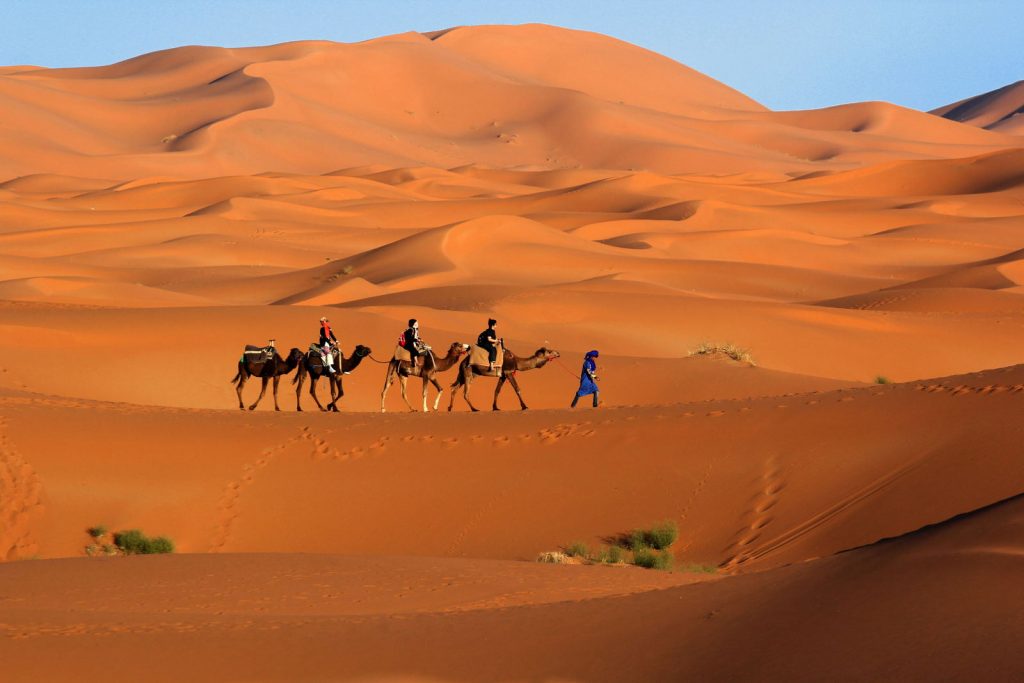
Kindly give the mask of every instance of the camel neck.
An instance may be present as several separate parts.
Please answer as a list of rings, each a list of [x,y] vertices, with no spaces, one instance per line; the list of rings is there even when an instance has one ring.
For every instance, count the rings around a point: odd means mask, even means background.
[[[342,368],[344,372],[349,372],[356,368],[362,361],[363,357],[354,351],[352,356],[347,358],[343,358],[342,363]]]

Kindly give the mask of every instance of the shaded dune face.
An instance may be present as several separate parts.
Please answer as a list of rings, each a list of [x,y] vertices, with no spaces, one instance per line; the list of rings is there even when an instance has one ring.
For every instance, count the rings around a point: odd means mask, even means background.
[[[1024,133],[1024,91],[1024,81],[1018,81],[1001,88],[935,109],[931,113],[950,119],[1002,133],[1018,135]]]
[[[353,44],[305,42],[241,49],[185,47],[83,69],[0,68],[0,680],[109,680],[111,661],[155,681],[834,680],[1019,680],[1020,600],[1024,370],[1024,138],[1014,135],[1017,85],[926,114],[879,102],[775,113],[723,84],[646,50],[595,34],[531,25],[410,33]],[[410,317],[437,353],[472,342],[491,316],[511,352],[558,349],[544,366],[515,376],[530,411],[522,412],[509,383],[494,401],[503,412],[472,413],[457,395],[452,414],[409,415],[396,387],[382,400],[386,363]],[[244,346],[274,338],[282,357],[317,340],[319,317],[328,316],[348,359],[339,414],[321,414],[293,369],[253,412],[239,410],[233,382]],[[673,572],[532,561],[578,541],[597,551],[664,519],[677,523]],[[85,530],[98,524],[170,536],[180,554],[157,557],[83,557],[105,551]],[[602,407],[568,409],[588,350],[597,348]],[[499,383],[476,376],[472,401],[486,408]],[[445,403],[458,370],[438,373]],[[410,379],[410,403],[421,407],[421,379]],[[251,405],[261,381],[250,378],[241,398]],[[353,366],[358,347],[375,349]]]

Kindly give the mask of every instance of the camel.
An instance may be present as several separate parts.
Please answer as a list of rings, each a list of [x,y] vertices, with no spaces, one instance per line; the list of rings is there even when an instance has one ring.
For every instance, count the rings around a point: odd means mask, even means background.
[[[385,401],[387,393],[396,376],[400,383],[402,397],[411,411],[415,412],[407,397],[407,382],[409,377],[422,377],[422,390],[423,412],[429,412],[427,403],[428,389],[428,383],[432,385],[437,389],[438,393],[434,403],[433,410],[437,410],[443,390],[436,378],[437,373],[444,372],[456,365],[461,357],[469,351],[469,345],[454,341],[450,346],[446,356],[442,357],[437,357],[428,352],[423,358],[423,364],[413,367],[411,361],[392,359],[388,365],[387,374],[381,396],[381,413],[385,412]]]
[[[511,384],[519,400],[522,411],[528,408],[523,399],[515,376],[517,372],[530,370],[542,367],[550,361],[560,357],[560,352],[542,347],[531,356],[523,358],[518,357],[506,348],[503,355],[500,375],[492,374],[487,366],[472,365],[468,356],[460,365],[458,377],[451,387],[452,393],[448,411],[452,411],[456,390],[461,385],[463,389],[463,397],[473,412],[478,411],[469,400],[469,388],[474,375],[480,376],[499,377],[492,405],[492,410],[498,411],[497,399],[506,380]]]
[[[336,402],[343,397],[342,375],[352,372],[371,351],[369,347],[357,345],[350,357],[342,357],[337,346],[332,349],[334,360],[334,367],[339,369],[334,376],[329,376],[331,395],[331,400],[326,408],[321,404],[316,394],[316,385],[319,378],[326,375],[322,360],[319,351],[311,350],[304,355],[292,383],[297,385],[296,391],[297,411],[301,412],[301,390],[307,374],[310,378],[310,393],[320,410],[338,412]]]
[[[287,359],[283,359],[275,350],[273,356],[264,362],[258,362],[249,359],[245,353],[238,362],[237,374],[231,381],[236,387],[240,410],[246,409],[242,400],[242,391],[248,379],[253,376],[260,377],[262,381],[261,391],[256,401],[248,409],[254,411],[264,396],[269,379],[273,378],[273,394],[276,412],[281,410],[278,404],[278,389],[280,376],[290,373],[302,361],[303,353],[299,348],[292,348],[289,353]]]

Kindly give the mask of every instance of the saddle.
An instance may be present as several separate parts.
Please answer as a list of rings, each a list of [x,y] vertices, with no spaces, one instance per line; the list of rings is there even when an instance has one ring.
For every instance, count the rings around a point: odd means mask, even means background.
[[[481,369],[488,368],[490,364],[488,350],[475,344],[470,351],[470,365],[475,366]],[[497,377],[501,376],[501,366],[504,356],[504,347],[500,342],[496,345],[497,353],[495,362],[496,364],[494,371],[479,373],[485,376],[490,376]]]
[[[275,348],[270,346],[264,347],[252,345],[246,345],[243,355],[243,360],[258,364],[264,363],[273,358],[276,352]]]
[[[411,362],[412,357],[409,351],[404,346],[397,345],[393,355],[393,360],[404,362]],[[416,366],[421,367],[424,365],[426,353],[430,351],[430,347],[425,345],[421,346],[421,354],[416,359]]]

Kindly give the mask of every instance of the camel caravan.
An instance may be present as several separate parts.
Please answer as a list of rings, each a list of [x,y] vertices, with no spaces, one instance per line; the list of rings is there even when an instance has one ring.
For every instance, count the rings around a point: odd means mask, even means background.
[[[284,358],[277,350],[273,338],[264,346],[246,345],[231,383],[235,385],[240,410],[246,409],[241,393],[249,378],[259,378],[262,383],[260,395],[247,409],[255,410],[265,395],[268,383],[272,380],[275,410],[279,411],[278,390],[280,378],[293,372],[292,384],[296,386],[296,411],[302,411],[301,394],[304,383],[309,379],[309,392],[320,411],[338,412],[337,402],[344,396],[343,376],[352,373],[366,358],[388,365],[381,397],[381,412],[385,412],[385,402],[389,388],[398,379],[402,397],[411,412],[417,410],[409,401],[407,390],[408,378],[419,377],[422,381],[422,410],[429,413],[428,392],[431,385],[437,390],[432,409],[437,411],[443,391],[437,376],[457,366],[457,376],[451,387],[451,399],[447,411],[453,410],[456,393],[461,388],[463,397],[472,412],[479,411],[470,400],[469,391],[474,377],[490,377],[498,379],[491,410],[499,410],[497,403],[501,390],[507,381],[512,386],[523,410],[527,409],[516,377],[517,373],[539,368],[561,356],[557,351],[542,347],[531,356],[519,357],[506,348],[496,332],[497,320],[489,320],[487,329],[478,336],[476,346],[454,341],[443,356],[436,356],[431,347],[420,339],[418,321],[412,319],[400,338],[389,361],[377,361],[369,347],[357,345],[350,356],[343,355],[328,318],[320,319],[320,339],[305,351],[293,347]],[[330,391],[330,401],[324,406],[315,392],[320,377],[327,378]]]

